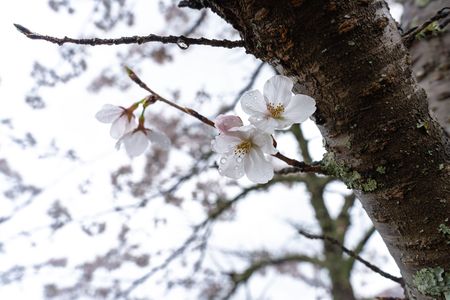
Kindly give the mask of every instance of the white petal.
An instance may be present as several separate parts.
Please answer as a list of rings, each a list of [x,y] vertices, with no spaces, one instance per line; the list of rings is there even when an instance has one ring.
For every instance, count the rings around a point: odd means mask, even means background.
[[[252,140],[252,143],[261,149],[261,151],[267,154],[273,154],[278,153],[276,149],[273,145],[273,140],[271,135],[266,133],[261,132],[257,132],[259,133],[256,133]]]
[[[264,95],[269,101],[269,103],[278,104],[283,104],[285,107],[289,103],[292,96],[293,83],[291,79],[285,76],[279,75],[275,75],[267,81],[264,86]]]
[[[286,118],[282,118],[284,119],[279,119],[275,120],[276,122],[277,123],[275,128],[278,130],[282,130],[287,129],[295,122],[291,120]]]
[[[211,145],[212,146],[212,150],[217,153],[224,154],[232,152],[235,146],[242,142],[243,141],[239,138],[235,136],[225,134],[221,134],[217,136],[216,136]]]
[[[121,146],[123,142],[123,139],[128,135],[124,135],[124,136],[117,140],[117,141],[115,145],[116,150],[120,150]]]
[[[125,129],[125,133],[127,133],[132,131],[137,128],[136,119],[133,115],[131,119],[131,120],[128,121]]]
[[[241,106],[244,111],[245,112],[250,115],[264,116],[266,114],[267,108],[266,103],[262,94],[257,90],[252,90],[254,91],[249,91],[243,94],[241,98],[240,99]]]
[[[257,129],[268,133],[272,135],[274,131],[277,127],[277,123],[278,124],[275,119],[268,117],[259,118],[255,117],[250,117],[249,120]]]
[[[300,123],[308,119],[316,110],[316,103],[314,99],[309,96],[300,94],[294,96],[289,104],[286,108],[284,116],[285,118],[293,121],[293,123]]]
[[[115,120],[120,117],[120,116],[124,111],[124,109],[120,107],[109,104],[105,104],[100,111],[97,112],[95,116],[98,121],[105,123],[111,123]]]
[[[218,170],[221,175],[235,179],[237,179],[241,178],[244,174],[244,160],[242,157],[238,157],[233,155],[226,155],[221,157],[218,161],[219,168]]]
[[[248,178],[252,181],[256,183],[266,183],[273,178],[274,173],[272,164],[266,160],[263,153],[258,149],[252,148],[245,158],[244,161],[244,166],[245,172]]]
[[[129,128],[129,124],[128,119],[125,114],[115,120],[112,124],[110,130],[110,134],[112,138],[117,139],[119,138],[127,132],[127,128]]]
[[[130,157],[134,157],[139,155],[143,153],[146,149],[148,145],[148,139],[145,133],[140,130],[139,130],[127,135],[123,138],[123,142],[127,153]]]
[[[171,143],[168,137],[164,134],[159,132],[153,131],[148,131],[147,134],[148,139],[157,147],[158,147],[163,150],[168,150],[170,147]]]

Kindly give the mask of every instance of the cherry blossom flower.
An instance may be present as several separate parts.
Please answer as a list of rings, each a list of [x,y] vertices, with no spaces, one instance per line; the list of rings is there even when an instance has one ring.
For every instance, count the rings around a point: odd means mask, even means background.
[[[216,128],[222,133],[228,133],[231,128],[239,127],[243,126],[243,123],[240,117],[233,115],[220,115],[216,117],[216,119],[214,123]]]
[[[97,120],[103,123],[112,123],[110,130],[110,135],[115,139],[119,138],[136,127],[136,123],[135,118],[133,112],[137,107],[137,105],[134,105],[127,109],[123,107],[111,105],[112,104],[105,104],[100,111],[97,112],[95,116]]]
[[[273,133],[275,129],[285,129],[296,123],[300,123],[308,119],[316,111],[315,100],[307,95],[299,94],[293,96],[291,91],[293,86],[292,80],[285,76],[277,75],[269,79],[264,86],[264,96],[257,90],[250,91],[244,94],[240,99],[242,108],[246,113],[250,115],[249,121],[259,129],[269,133]]]
[[[218,161],[219,171],[221,175],[235,179],[241,178],[245,173],[250,180],[256,183],[265,183],[273,178],[274,173],[272,164],[266,159],[265,154],[274,154],[278,151],[274,148],[271,135],[261,131],[251,125],[249,126],[234,127],[220,133],[212,142],[212,149],[221,155]]]
[[[118,151],[123,143],[128,156],[133,157],[138,156],[143,153],[144,153],[148,146],[150,142],[155,146],[163,150],[168,150],[170,146],[170,141],[168,137],[164,134],[144,127],[142,122],[140,122],[139,126],[135,129],[129,132],[124,135],[116,142],[116,148]]]

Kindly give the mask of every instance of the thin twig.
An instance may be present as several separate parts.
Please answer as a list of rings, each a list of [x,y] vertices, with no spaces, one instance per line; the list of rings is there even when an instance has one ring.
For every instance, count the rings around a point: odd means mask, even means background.
[[[449,16],[450,14],[450,7],[444,7],[438,11],[435,15],[421,25],[414,27],[403,34],[402,38],[404,45],[408,48],[410,47],[416,38],[417,34],[418,34],[424,30],[431,24],[436,21],[443,19]],[[439,26],[441,29],[445,27],[449,22],[448,20]]]
[[[318,258],[300,254],[294,254],[287,254],[284,256],[272,258],[266,258],[252,263],[248,268],[241,272],[237,273],[232,272],[228,274],[233,284],[231,288],[221,300],[227,300],[231,298],[236,292],[240,286],[248,281],[253,275],[255,273],[270,266],[275,266],[282,265],[288,263],[309,263],[317,266],[324,267],[324,262]]]
[[[163,102],[179,110],[196,118],[202,122],[212,127],[215,127],[214,122],[206,117],[200,114],[194,110],[187,107],[183,107],[161,96],[146,85],[130,68],[126,67],[126,70],[130,79],[131,79],[142,88],[149,92],[152,95],[156,97],[156,100]]]
[[[299,233],[307,238],[312,239],[319,239],[337,246],[345,253],[361,263],[373,271],[388,279],[389,279],[403,286],[404,286],[404,282],[402,278],[397,277],[383,271],[381,269],[362,258],[353,251],[349,249],[344,246],[337,240],[331,237],[324,235],[317,235],[309,233],[301,229],[297,229]]]
[[[152,42],[157,42],[165,44],[177,44],[182,49],[186,49],[191,45],[203,45],[215,47],[230,48],[244,47],[244,42],[241,40],[230,41],[232,40],[224,40],[201,38],[190,38],[182,35],[178,36],[168,35],[170,36],[162,36],[151,34],[144,36],[138,36],[122,37],[114,39],[91,38],[81,39],[77,39],[68,37],[60,38],[39,34],[31,31],[25,27],[19,24],[14,24],[17,30],[30,39],[43,40],[60,45],[60,46],[66,43],[70,43],[82,45],[89,45],[93,46],[104,45],[136,44],[140,44]]]
[[[160,101],[165,103],[181,111],[194,117],[200,121],[210,126],[215,128],[214,122],[196,111],[190,108],[181,106],[161,96],[153,90],[146,84],[129,68],[125,67],[126,70],[130,79],[142,88],[150,93],[153,98],[152,101]],[[283,161],[297,170],[297,174],[299,172],[320,173],[325,174],[321,164],[318,162],[310,165],[304,162],[301,162],[294,159],[289,158],[285,156],[279,152],[278,153],[271,155]],[[276,145],[275,139],[274,144]]]
[[[277,173],[280,174],[287,175],[285,174],[300,173],[300,172],[307,173],[318,173],[325,174],[325,171],[324,171],[320,162],[314,162],[311,164],[306,164],[308,163],[298,161],[294,159],[288,158],[279,152],[273,155],[273,156],[283,161],[289,165],[293,168],[289,168],[278,171]]]

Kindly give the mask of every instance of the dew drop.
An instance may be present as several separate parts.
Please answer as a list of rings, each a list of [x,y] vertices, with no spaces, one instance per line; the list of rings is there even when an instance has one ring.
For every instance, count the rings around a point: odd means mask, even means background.
[[[176,43],[177,43],[177,45],[180,49],[185,50],[189,48],[189,46],[184,40],[180,38],[181,39],[178,39]]]
[[[228,160],[224,157],[220,159],[220,163],[223,164],[225,164],[227,161]]]
[[[237,157],[236,160],[239,164],[240,163],[242,162],[242,158],[241,157]]]

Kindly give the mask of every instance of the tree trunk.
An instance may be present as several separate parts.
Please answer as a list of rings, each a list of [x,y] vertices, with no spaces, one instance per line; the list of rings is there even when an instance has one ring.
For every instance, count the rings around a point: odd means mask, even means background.
[[[432,282],[420,286],[422,293],[414,281],[416,273],[425,268],[443,268],[450,281],[450,266],[448,237],[439,228],[448,228],[450,212],[449,196],[450,186],[450,147],[448,138],[440,126],[429,116],[426,93],[418,85],[411,71],[409,54],[402,43],[401,37],[384,1],[358,0],[230,0],[213,1],[204,0],[200,2],[210,7],[240,32],[248,52],[273,65],[281,72],[297,80],[296,89],[305,91],[317,100],[317,109],[315,120],[325,140],[328,153],[324,160],[324,165],[330,173],[339,176],[355,191],[395,260],[405,281],[408,296],[413,299],[444,299],[443,290],[431,291]]]
[[[435,36],[415,41],[410,50],[413,64],[413,69],[418,79],[419,84],[425,89],[428,95],[430,109],[431,113],[444,128],[449,136],[450,134],[450,37],[450,30],[441,31]],[[436,0],[427,2],[423,4],[417,1],[409,0],[403,2],[404,8],[404,12],[402,18],[402,25],[406,30],[417,25],[419,21],[427,20],[436,14],[437,11],[450,4],[448,0]]]

